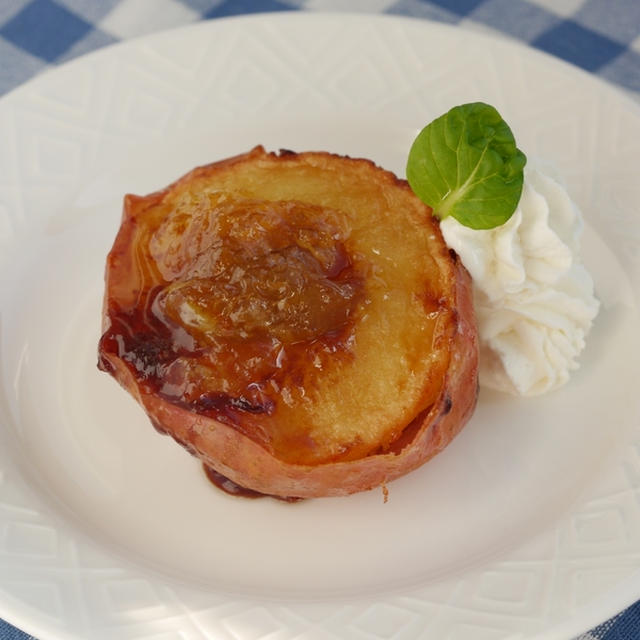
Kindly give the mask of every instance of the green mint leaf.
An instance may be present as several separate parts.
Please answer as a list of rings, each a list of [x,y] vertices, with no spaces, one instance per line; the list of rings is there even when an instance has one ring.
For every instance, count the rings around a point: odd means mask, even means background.
[[[512,132],[495,108],[487,104],[478,102],[457,106],[428,125],[418,134],[410,149],[406,171],[409,184],[418,197],[432,208],[436,216],[441,219],[451,215],[462,224],[473,229],[490,229],[504,224],[515,211],[521,195],[523,183],[523,170],[527,157],[517,148]]]

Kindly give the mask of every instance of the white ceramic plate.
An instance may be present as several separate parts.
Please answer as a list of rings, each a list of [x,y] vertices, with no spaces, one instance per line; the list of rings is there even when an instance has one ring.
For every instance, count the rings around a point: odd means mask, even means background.
[[[274,14],[204,23],[102,50],[35,80],[0,101],[0,349],[0,615],[40,638],[150,640],[333,638],[348,639],[567,638],[597,624],[640,597],[640,435],[638,320],[640,221],[640,116],[637,107],[612,89],[559,62],[512,43],[427,22],[365,15]],[[443,454],[418,471],[392,484],[386,505],[380,492],[294,504],[233,499],[210,487],[195,460],[151,428],[133,401],[96,367],[104,259],[118,226],[123,193],[149,193],[197,165],[263,145],[269,148],[318,149],[368,157],[402,175],[408,147],[421,126],[455,104],[477,100],[492,102],[512,125],[521,148],[554,164],[587,216],[584,255],[603,305],[578,372],[566,388],[537,400],[517,400],[483,392],[473,421]]]

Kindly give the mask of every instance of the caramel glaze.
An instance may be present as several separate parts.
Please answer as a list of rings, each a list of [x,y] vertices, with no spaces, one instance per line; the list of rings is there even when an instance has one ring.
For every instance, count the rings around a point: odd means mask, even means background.
[[[270,497],[284,502],[293,503],[303,500],[303,498],[274,496],[242,487],[214,469],[203,463],[203,468],[206,476],[212,484],[224,492],[232,496],[253,499]]]
[[[133,262],[138,279],[133,303],[126,307],[112,297],[107,301],[105,329],[99,345],[99,368],[112,373],[109,354],[124,360],[143,393],[154,395],[190,411],[225,422],[269,449],[273,436],[263,427],[259,416],[274,416],[287,385],[306,386],[305,376],[314,358],[347,356],[358,307],[364,295],[364,274],[348,251],[344,231],[335,224],[335,213],[306,203],[254,201],[213,196],[190,217],[176,209],[143,234],[134,216],[120,230],[130,236],[110,256],[111,264]]]

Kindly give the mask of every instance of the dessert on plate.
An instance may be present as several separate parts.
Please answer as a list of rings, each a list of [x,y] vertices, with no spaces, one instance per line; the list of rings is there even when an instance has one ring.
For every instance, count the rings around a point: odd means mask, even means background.
[[[471,417],[477,397],[478,345],[470,276],[454,252],[447,247],[429,207],[418,199],[406,182],[368,161],[319,152],[268,152],[259,146],[245,154],[195,169],[166,188],[144,197],[126,196],[121,226],[107,260],[102,335],[99,346],[99,367],[113,376],[140,404],[158,430],[170,435],[212,470],[243,488],[275,496],[303,498],[344,495],[381,486],[423,464],[447,445]]]
[[[144,197],[126,196],[121,227],[108,257],[99,364],[139,401],[158,431],[169,434],[203,462],[209,478],[230,493],[266,494],[290,499],[351,494],[385,484],[423,464],[449,444],[474,413],[479,383],[517,395],[538,395],[567,383],[599,307],[591,277],[580,260],[581,214],[559,182],[527,163],[509,128],[494,107],[480,102],[459,105],[424,127],[409,150],[406,182],[369,161],[322,152],[267,152],[260,146],[244,154],[195,169],[164,189]]]

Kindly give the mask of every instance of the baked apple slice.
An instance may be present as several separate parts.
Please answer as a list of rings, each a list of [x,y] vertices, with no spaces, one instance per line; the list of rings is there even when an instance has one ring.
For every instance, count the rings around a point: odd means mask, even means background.
[[[424,463],[448,444],[472,414],[477,397],[477,338],[469,274],[443,241],[437,222],[404,182],[370,162],[321,152],[269,153],[259,146],[248,153],[195,169],[167,188],[146,197],[126,196],[121,226],[107,260],[102,336],[99,346],[99,367],[115,377],[142,406],[157,429],[172,436],[210,468],[243,488],[282,497],[310,497],[342,495],[381,486]]]

